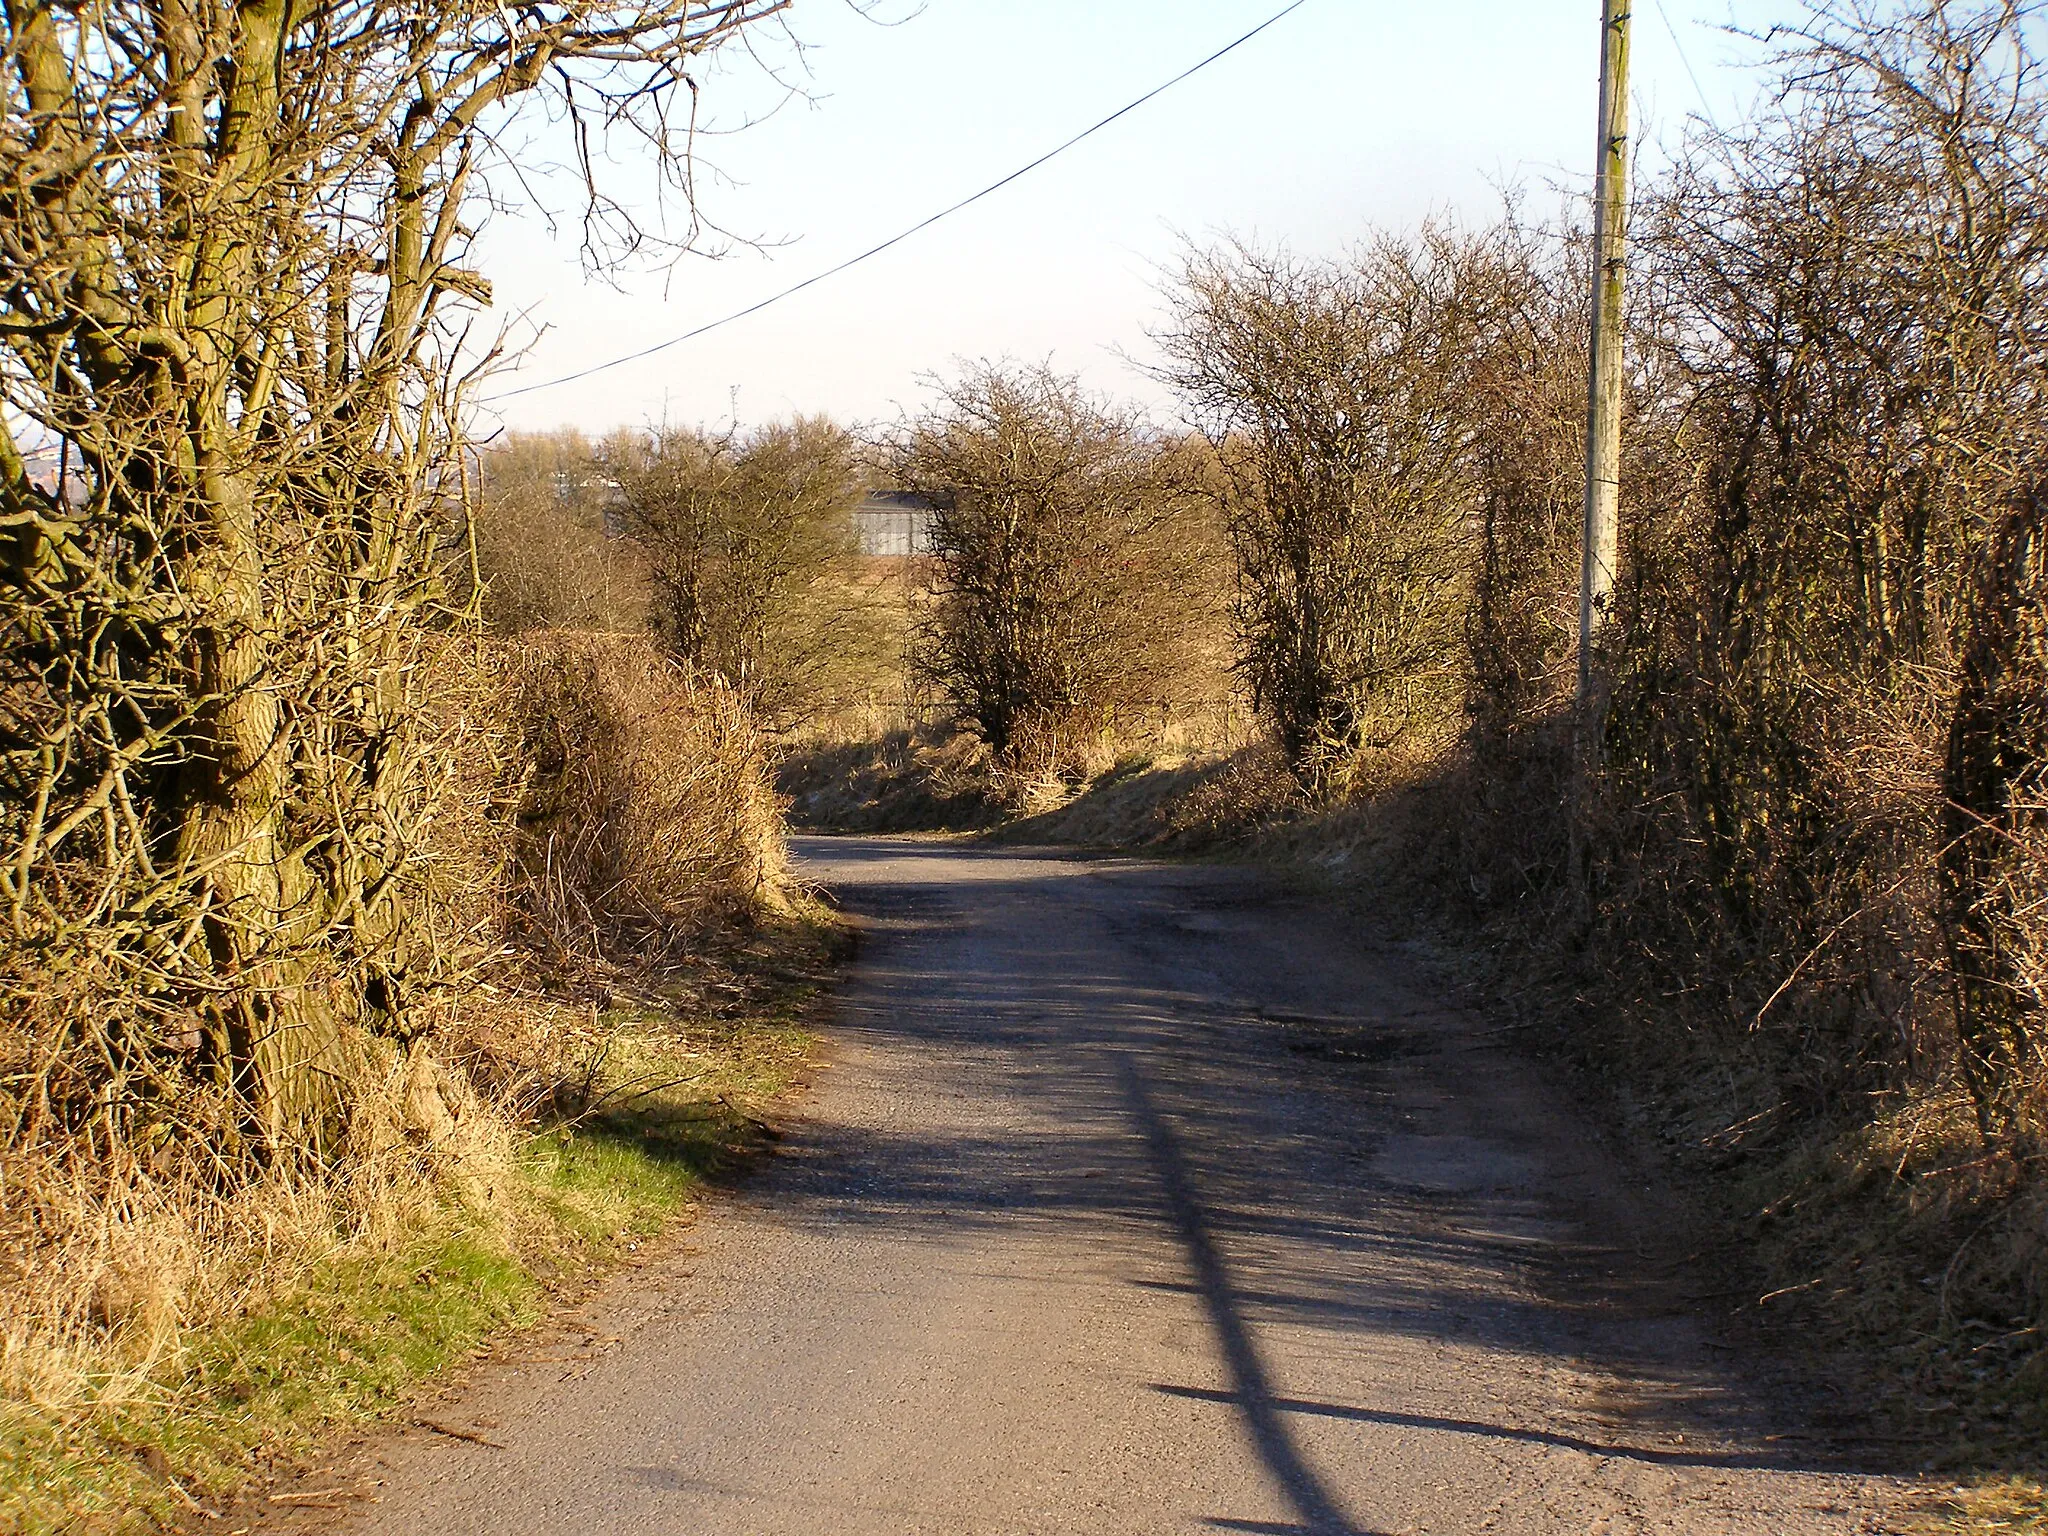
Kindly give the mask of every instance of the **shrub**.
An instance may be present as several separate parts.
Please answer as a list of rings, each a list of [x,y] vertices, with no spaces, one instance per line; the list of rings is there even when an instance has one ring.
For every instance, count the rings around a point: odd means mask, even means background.
[[[629,967],[639,976],[714,949],[719,931],[780,906],[787,872],[779,814],[750,717],[730,688],[696,678],[629,637],[539,631],[507,642],[454,636],[417,660],[418,737],[437,769],[412,811],[422,850],[395,878],[414,917],[413,945],[394,948],[382,985],[408,992],[404,1040],[357,1025],[343,1031],[323,1064],[338,1080],[333,1130],[292,1155],[239,1140],[236,1095],[204,1069],[191,1016],[156,1019],[160,1047],[134,1056],[110,1087],[62,1049],[128,1002],[122,972],[92,965],[31,970],[17,951],[8,979],[25,1003],[0,1024],[0,1392],[58,1421],[157,1394],[192,1330],[227,1324],[343,1252],[392,1252],[455,1213],[469,1226],[501,1223],[510,1165],[527,1119],[587,1054],[587,1001]]]
[[[1134,415],[1085,394],[1075,380],[1045,370],[981,365],[962,374],[931,410],[905,424],[887,446],[888,469],[898,486],[932,503],[933,593],[916,635],[915,662],[922,676],[961,711],[999,758],[1037,757],[1054,770],[1121,708],[1146,706],[1169,695],[1214,602],[1213,545],[1202,517],[1201,466],[1185,447],[1149,436]]]
[[[605,445],[604,464],[619,486],[621,522],[642,553],[653,584],[652,619],[674,655],[694,672],[718,676],[767,722],[779,726],[798,723],[856,694],[888,649],[888,625],[877,594],[855,577],[853,511],[863,492],[857,445],[848,433],[823,418],[799,418],[749,431],[720,434],[673,428],[645,438],[623,435]]]

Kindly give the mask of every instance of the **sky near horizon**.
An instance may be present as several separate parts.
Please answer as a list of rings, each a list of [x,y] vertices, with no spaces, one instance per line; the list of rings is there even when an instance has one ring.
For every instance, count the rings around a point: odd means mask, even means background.
[[[490,401],[489,397],[630,353],[741,308],[873,245],[1023,164],[1268,18],[1283,0],[921,0],[798,0],[789,25],[806,46],[800,65],[783,46],[767,55],[805,94],[788,100],[754,61],[720,63],[704,80],[704,115],[714,126],[749,125],[705,142],[699,199],[708,217],[743,240],[718,260],[689,256],[667,271],[639,266],[594,279],[581,266],[573,189],[564,177],[494,178],[504,208],[486,223],[476,255],[497,296],[478,333],[502,327],[522,356],[486,385],[478,429],[719,424],[821,412],[850,423],[886,422],[928,399],[929,376],[980,356],[1042,361],[1172,420],[1172,402],[1147,375],[1148,330],[1163,319],[1160,280],[1182,242],[1236,233],[1312,255],[1335,254],[1375,226],[1411,227],[1432,212],[1483,220],[1498,211],[1502,186],[1519,185],[1536,213],[1587,191],[1593,156],[1599,14],[1598,0],[1312,0],[1242,48],[1023,179],[865,264],[716,332],[575,382]],[[1764,0],[1647,0],[1634,11],[1633,129],[1648,155],[1705,108],[1725,124],[1745,111],[1756,86],[1751,47],[1720,28],[1765,19]],[[527,172],[554,159],[545,127],[521,142]],[[630,201],[650,178],[622,145],[617,170]]]

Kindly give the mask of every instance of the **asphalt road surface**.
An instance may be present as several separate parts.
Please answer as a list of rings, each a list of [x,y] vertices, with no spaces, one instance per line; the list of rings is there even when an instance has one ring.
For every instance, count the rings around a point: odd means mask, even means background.
[[[981,1533],[1758,1533],[1894,1531],[1902,1488],[1857,1459],[1853,1407],[1768,1379],[1751,1345],[1712,1332],[1729,1305],[1660,1200],[1487,1018],[1448,1003],[1403,959],[1251,872],[905,839],[801,839],[803,866],[859,920],[864,935],[824,1061],[781,1154],[652,1264],[617,1281],[579,1318],[585,1347],[492,1365],[436,1421],[479,1439],[418,1430],[372,1442],[325,1476],[365,1501],[303,1521],[392,1536],[604,1532],[718,1536],[977,1536]]]

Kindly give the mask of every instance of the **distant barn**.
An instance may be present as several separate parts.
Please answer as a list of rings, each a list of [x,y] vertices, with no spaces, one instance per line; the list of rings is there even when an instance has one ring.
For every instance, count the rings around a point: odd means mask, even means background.
[[[869,493],[854,510],[853,517],[858,553],[872,557],[906,557],[931,553],[931,503],[907,492],[879,491]]]
[[[21,456],[28,481],[47,495],[56,496],[61,478],[63,482],[63,500],[70,506],[82,506],[87,493],[87,485],[83,469],[74,455],[67,459],[55,444],[28,448]]]

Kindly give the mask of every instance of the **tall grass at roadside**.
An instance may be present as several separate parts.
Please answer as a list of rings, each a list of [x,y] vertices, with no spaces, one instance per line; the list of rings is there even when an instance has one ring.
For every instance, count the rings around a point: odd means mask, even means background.
[[[788,877],[781,808],[768,781],[762,741],[745,704],[724,684],[690,674],[641,637],[557,631],[534,634],[505,649],[504,712],[517,740],[523,779],[513,841],[514,899],[521,936],[536,953],[570,969],[599,967],[623,955],[657,966],[718,925],[780,908]]]

